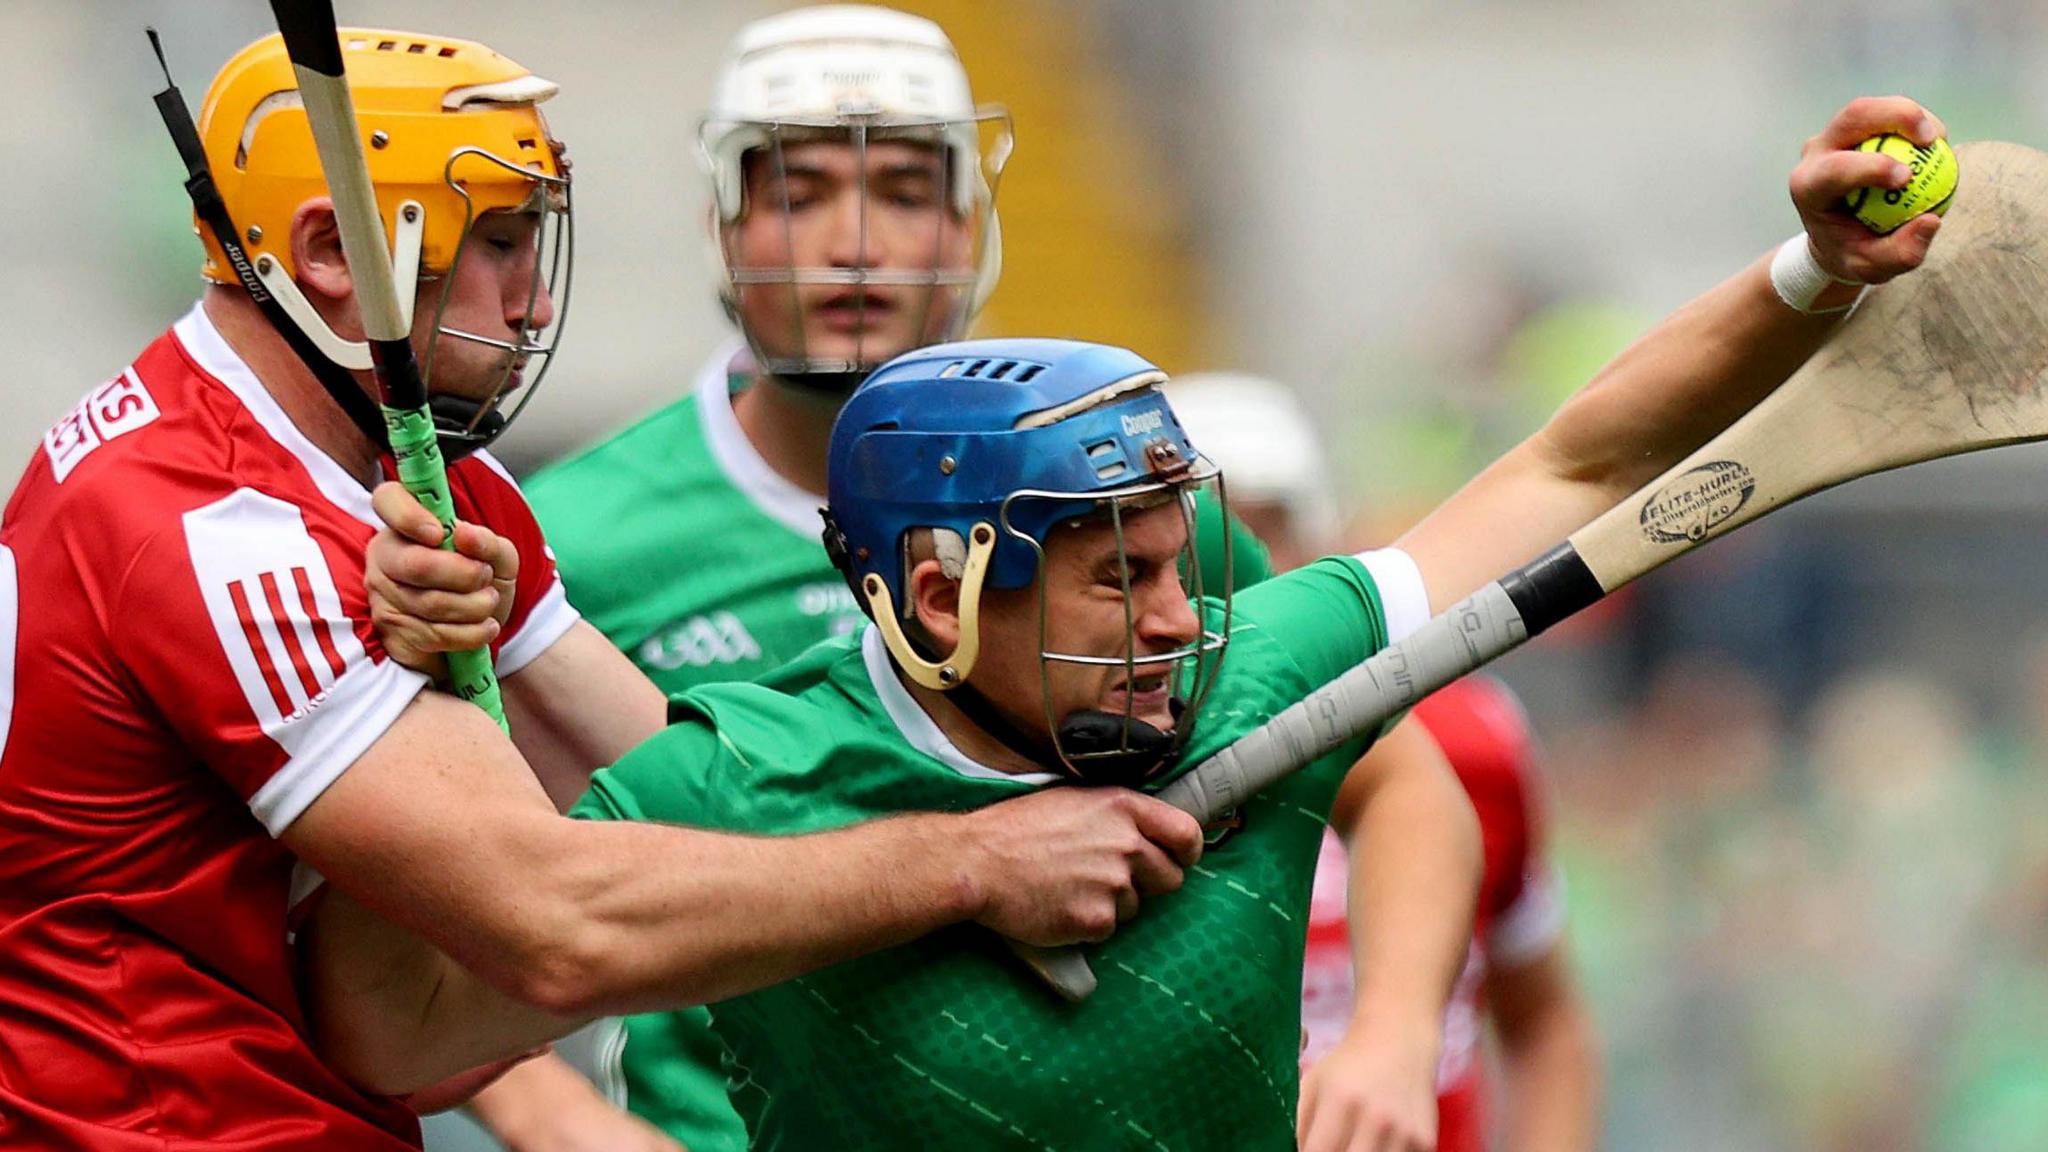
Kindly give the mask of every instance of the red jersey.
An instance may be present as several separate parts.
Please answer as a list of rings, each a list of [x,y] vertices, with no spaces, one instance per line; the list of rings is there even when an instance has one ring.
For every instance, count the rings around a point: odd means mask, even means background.
[[[1489,965],[1511,966],[1536,960],[1556,944],[1564,928],[1561,883],[1544,852],[1541,790],[1532,735],[1520,704],[1502,683],[1475,675],[1452,684],[1424,700],[1414,712],[1440,746],[1472,800],[1481,828],[1484,861],[1472,943],[1446,1012],[1438,1076],[1439,1152],[1482,1152],[1487,1139],[1480,1041],[1483,984]],[[1304,988],[1305,1067],[1334,1046],[1350,1019],[1353,989],[1350,948],[1345,921],[1347,864],[1343,847],[1332,832],[1326,838],[1318,868],[1309,921]]]
[[[118,376],[92,393],[48,433],[0,519],[0,1147],[118,1152],[127,1149],[401,1149],[418,1147],[417,1121],[399,1102],[362,1095],[320,1062],[306,1043],[286,928],[292,897],[317,881],[275,840],[401,713],[425,681],[387,659],[369,622],[363,576],[365,546],[378,526],[366,489],[302,435],[197,307]],[[517,672],[574,623],[538,529],[508,474],[481,453],[449,470],[458,513],[513,539],[525,557],[514,615],[497,648],[500,673]]]

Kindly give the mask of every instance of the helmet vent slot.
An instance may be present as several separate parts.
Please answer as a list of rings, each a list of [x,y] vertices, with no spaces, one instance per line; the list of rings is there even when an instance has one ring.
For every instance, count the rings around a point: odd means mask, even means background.
[[[959,377],[992,380],[1006,380],[1012,383],[1022,383],[1030,381],[1045,369],[1045,364],[1018,360],[985,358],[972,360],[956,360],[948,363],[936,372],[937,378],[950,379]]]
[[[1086,446],[1085,451],[1098,479],[1105,481],[1114,479],[1129,471],[1120,443],[1113,439]]]

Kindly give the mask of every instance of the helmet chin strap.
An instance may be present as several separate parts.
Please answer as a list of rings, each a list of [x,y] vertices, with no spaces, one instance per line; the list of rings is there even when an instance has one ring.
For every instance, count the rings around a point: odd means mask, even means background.
[[[964,683],[947,691],[946,696],[970,721],[1020,757],[1063,771],[1079,785],[1137,788],[1174,767],[1181,750],[1173,733],[1124,714],[1092,709],[1077,711],[1064,718],[1056,734],[1030,733],[1004,715],[980,690]],[[1185,708],[1185,702],[1176,696],[1168,704],[1177,723]]]
[[[1062,719],[1056,738],[1062,762],[1079,782],[1090,785],[1107,785],[1137,788],[1170,769],[1178,761],[1182,747],[1173,733],[1126,714],[1090,709],[1075,712]],[[1186,702],[1177,696],[1169,699],[1169,708],[1176,725],[1186,709]]]
[[[841,401],[848,397],[870,373],[871,369],[850,371],[808,371],[775,373],[774,378],[804,392]]]
[[[446,464],[452,464],[494,441],[509,421],[495,403],[486,404],[453,394],[429,394],[428,405],[435,426],[441,454]]]

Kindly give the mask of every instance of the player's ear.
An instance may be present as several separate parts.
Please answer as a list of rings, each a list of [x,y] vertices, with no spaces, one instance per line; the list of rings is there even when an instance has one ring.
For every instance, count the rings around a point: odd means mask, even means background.
[[[290,247],[297,281],[315,305],[352,300],[352,281],[343,251],[339,230],[331,200],[319,196],[302,203],[294,213],[291,226]]]
[[[906,587],[914,617],[935,651],[950,654],[958,645],[961,633],[959,611],[960,582],[944,574],[944,566],[939,559],[933,557],[920,560],[910,571]]]

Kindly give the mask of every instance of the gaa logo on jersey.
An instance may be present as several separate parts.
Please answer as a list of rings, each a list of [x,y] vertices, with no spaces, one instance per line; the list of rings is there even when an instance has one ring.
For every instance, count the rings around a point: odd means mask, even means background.
[[[843,580],[804,584],[796,591],[796,608],[805,617],[831,616],[830,633],[834,637],[852,634],[866,619],[856,602],[852,591]]]
[[[728,664],[761,659],[763,651],[740,620],[730,611],[719,611],[675,622],[643,640],[635,649],[635,657],[642,666],[669,672],[685,666],[703,667],[715,664]]]

